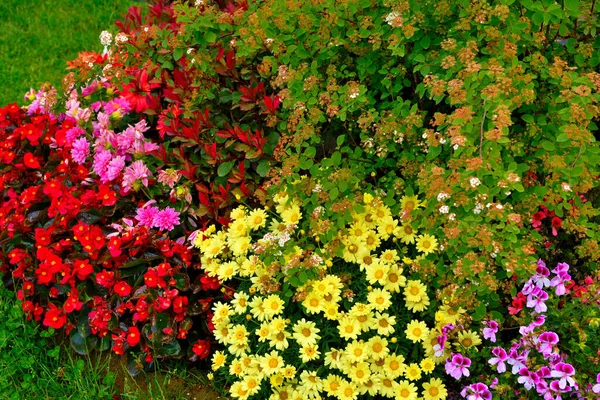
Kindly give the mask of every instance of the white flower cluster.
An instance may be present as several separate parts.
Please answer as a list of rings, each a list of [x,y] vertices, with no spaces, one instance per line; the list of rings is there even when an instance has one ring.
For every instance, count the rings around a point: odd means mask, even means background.
[[[485,208],[482,204],[478,202],[476,205],[474,211],[473,209],[474,214],[480,214],[483,209]]]
[[[469,182],[471,186],[471,187],[475,188],[481,184],[481,181],[477,178],[475,177],[471,177],[473,178],[470,178]]]
[[[115,43],[118,44],[122,44],[127,42],[128,40],[128,38],[126,34],[122,32],[119,32],[115,37]]]
[[[112,42],[112,34],[107,31],[102,31],[100,35],[100,41],[103,46],[109,46]]]

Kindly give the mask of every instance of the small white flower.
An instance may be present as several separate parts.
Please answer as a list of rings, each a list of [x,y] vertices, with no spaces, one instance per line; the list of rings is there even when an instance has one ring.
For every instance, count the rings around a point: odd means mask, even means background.
[[[572,191],[572,190],[569,184],[565,183],[562,183],[562,188],[563,190],[568,192]]]
[[[511,195],[511,191],[509,191],[505,192],[506,197],[507,196],[510,196]]]
[[[484,207],[481,203],[477,203],[474,210],[473,211],[474,214],[480,214]]]
[[[127,42],[128,40],[128,38],[126,34],[122,32],[119,32],[115,37],[115,41],[117,44],[121,44]]]
[[[385,20],[389,25],[393,25],[395,20],[400,16],[399,13],[394,11],[394,12],[389,13],[385,18]]]
[[[498,204],[497,203],[496,208],[500,210],[504,208],[502,204]]]
[[[192,53],[194,50],[193,48],[189,48],[188,47],[187,52],[188,55]]]
[[[457,150],[459,146],[458,144],[454,144],[453,147],[454,150]]]
[[[422,137],[423,139],[427,139],[428,135],[426,131],[425,133],[423,133]]]
[[[443,214],[447,214],[449,211],[449,207],[446,205],[444,205],[439,208],[439,212]]]
[[[316,184],[312,191],[316,193],[320,193],[322,190],[322,186],[320,184]]]
[[[437,201],[439,202],[447,198],[449,198],[449,196],[448,194],[444,192],[440,192],[437,197]]]
[[[103,46],[109,46],[112,42],[112,34],[107,31],[102,31],[100,35],[100,41]]]
[[[194,4],[196,6],[194,7],[199,7],[204,4],[204,0],[196,0]]]
[[[442,252],[445,248],[445,246],[444,245],[440,245],[439,247]]]
[[[493,252],[489,255],[493,258],[496,258],[497,254],[498,253]]]
[[[149,27],[144,27],[143,31],[144,29],[144,32],[148,32],[149,31]]]
[[[439,141],[440,144],[444,144],[446,143],[446,139],[444,138],[440,138]]]
[[[454,221],[456,217],[456,214],[454,213],[450,213],[452,214],[449,214],[448,218],[452,221]]]
[[[272,38],[268,38],[265,40],[265,44],[268,46],[272,44],[274,40]]]
[[[94,64],[95,63],[89,62],[88,65],[89,68],[93,68]]]
[[[481,183],[481,182],[478,178],[474,177],[473,177],[471,178],[470,178],[469,182],[471,186],[472,187],[474,188],[480,185]]]

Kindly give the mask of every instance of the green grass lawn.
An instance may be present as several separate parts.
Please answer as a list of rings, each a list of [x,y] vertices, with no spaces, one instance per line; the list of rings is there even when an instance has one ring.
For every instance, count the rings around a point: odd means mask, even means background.
[[[23,95],[32,87],[36,89],[44,82],[49,82],[60,89],[62,78],[65,74],[66,62],[77,57],[78,52],[95,50],[101,52],[103,48],[99,40],[99,35],[102,30],[117,31],[113,24],[126,12],[128,7],[141,4],[131,0],[0,0],[0,106],[17,101],[23,105]]]

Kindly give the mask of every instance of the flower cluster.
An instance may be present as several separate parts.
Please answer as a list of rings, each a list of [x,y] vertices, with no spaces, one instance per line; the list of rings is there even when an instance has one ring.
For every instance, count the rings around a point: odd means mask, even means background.
[[[354,399],[363,395],[378,395],[398,399],[413,399],[420,393],[428,400],[447,398],[447,388],[436,375],[435,368],[450,352],[449,334],[452,330],[459,348],[470,348],[482,342],[476,333],[455,328],[452,324],[457,322],[464,310],[443,306],[434,315],[427,311],[431,303],[428,287],[416,276],[407,275],[400,256],[406,246],[398,246],[406,234],[381,199],[365,194],[361,206],[365,210],[351,213],[352,222],[344,226],[332,243],[307,239],[303,230],[307,213],[293,198],[280,194],[275,197],[274,213],[269,216],[269,209],[248,209],[241,207],[231,212],[232,221],[226,230],[218,230],[213,226],[194,235],[194,243],[200,250],[203,270],[225,282],[239,281],[239,287],[230,303],[216,303],[213,308],[214,336],[226,350],[214,353],[212,366],[231,386],[228,393],[235,398],[279,398],[283,396],[316,398],[327,395],[340,399]],[[436,251],[437,242],[430,234],[413,237],[414,247],[423,257]],[[405,353],[407,346],[416,350]]]

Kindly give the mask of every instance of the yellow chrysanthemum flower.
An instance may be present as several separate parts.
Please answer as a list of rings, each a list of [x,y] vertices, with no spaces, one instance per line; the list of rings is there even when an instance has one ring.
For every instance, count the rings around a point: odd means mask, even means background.
[[[229,367],[229,374],[232,375],[239,376],[243,375],[244,371],[244,367],[240,360],[238,359],[234,359],[231,363]]]
[[[324,356],[324,364],[325,366],[329,366],[330,368],[341,369],[342,364],[343,352],[343,351],[333,348],[331,348],[330,351],[326,352]]]
[[[230,218],[234,221],[242,219],[244,219],[246,215],[246,210],[244,206],[239,206],[232,210],[230,214]]]
[[[282,212],[281,215],[282,221],[287,225],[297,225],[300,221],[302,217],[302,214],[300,210],[300,207],[296,205],[293,205]]]
[[[247,219],[247,223],[250,228],[254,230],[261,228],[265,226],[267,221],[267,213],[262,209],[256,209],[249,213]]]
[[[435,315],[437,326],[442,326],[449,323],[456,324],[465,312],[465,310],[459,307],[454,307],[447,305],[442,305],[438,310]]]
[[[425,382],[423,385],[423,389],[424,389],[422,393],[424,400],[445,400],[447,396],[447,391],[444,385],[440,379],[436,378],[431,378],[429,382]]]
[[[241,314],[245,312],[247,308],[248,305],[249,295],[241,291],[239,291],[234,294],[234,298],[231,300],[231,304],[234,308],[234,312],[237,314]]]
[[[408,280],[404,289],[403,293],[406,301],[417,302],[421,301],[423,297],[427,296],[426,286],[419,280]]]
[[[400,288],[406,286],[406,278],[402,274],[403,270],[396,265],[392,265],[389,269],[386,275],[386,278],[383,285],[384,288],[392,293],[396,293],[400,292]]]
[[[308,314],[317,314],[323,311],[325,303],[321,296],[313,289],[306,297],[302,303],[303,306],[305,307]]]
[[[382,313],[376,312],[373,325],[373,329],[375,329],[379,335],[386,336],[394,332],[395,331],[396,317],[390,315],[386,313]]]
[[[356,400],[358,395],[358,389],[356,384],[345,381],[341,381],[339,389],[337,393],[338,400]]]
[[[424,255],[430,254],[436,250],[438,246],[438,243],[436,238],[432,236],[427,234],[423,234],[418,236],[416,240],[416,249]]]
[[[222,351],[216,351],[213,355],[212,360],[212,364],[211,368],[214,372],[215,371],[222,367],[225,363],[227,359],[227,358],[226,354]]]
[[[323,388],[325,392],[328,396],[335,397],[340,387],[343,380],[344,379],[339,376],[334,374],[329,374],[325,379],[323,382]]]
[[[357,362],[351,365],[348,369],[346,373],[350,380],[356,383],[361,384],[367,382],[371,376],[371,372],[369,368],[369,364],[363,361],[361,362]]]
[[[266,354],[260,358],[260,366],[264,372],[267,376],[279,373],[283,369],[285,365],[284,359],[279,354],[277,351],[274,350]]]
[[[318,334],[320,330],[314,322],[305,320],[303,317],[301,320],[297,321],[293,328],[293,338],[297,341],[300,346],[313,345],[321,338]]]
[[[263,322],[259,327],[259,328],[255,330],[255,333],[258,337],[258,341],[260,342],[264,342],[269,338],[271,334],[270,327],[269,323],[265,322]]]
[[[426,325],[424,321],[412,320],[407,326],[405,332],[408,339],[415,343],[424,341],[427,337],[429,333],[429,329]]]
[[[302,346],[299,350],[299,355],[303,363],[307,363],[307,362],[319,359],[321,354],[316,344],[309,344]]]
[[[367,343],[369,348],[372,359],[377,360],[384,358],[388,355],[389,352],[387,339],[383,338],[379,336],[373,336]]]
[[[395,398],[399,400],[417,400],[418,396],[418,389],[413,383],[406,380],[401,380],[398,384],[398,386],[395,394]]]
[[[427,374],[432,373],[435,368],[435,362],[432,358],[426,357],[421,361],[420,366],[422,371]]]
[[[289,343],[288,339],[292,336],[288,331],[282,330],[283,331],[272,332],[269,338],[269,346],[281,351],[285,350],[289,347]]]
[[[371,291],[367,296],[367,300],[374,310],[379,311],[383,311],[387,309],[391,304],[391,293],[384,289],[376,288]]]
[[[413,381],[419,380],[421,377],[421,370],[418,364],[414,363],[410,363],[406,368],[404,372],[404,375],[408,380]]]
[[[422,203],[419,201],[417,196],[403,196],[400,200],[400,204],[403,210],[405,211],[409,211],[414,210],[422,206]]]
[[[465,349],[468,349],[480,345],[482,341],[479,335],[475,332],[470,330],[468,331],[460,331],[458,334],[458,345]]]
[[[413,227],[408,224],[406,225],[402,224],[395,232],[396,236],[401,239],[402,243],[406,244],[410,244],[414,243],[417,232]]]
[[[250,230],[250,227],[247,225],[245,217],[240,219],[236,219],[231,222],[228,227],[227,233],[228,239],[237,238],[237,237],[246,236]]]
[[[338,329],[341,338],[348,340],[349,339],[356,339],[361,331],[359,322],[356,319],[349,316],[345,316],[339,320]]]
[[[347,345],[344,353],[347,359],[350,363],[359,362],[365,360],[369,355],[369,349],[365,342],[361,340],[354,340]]]
[[[388,355],[385,359],[384,369],[385,375],[390,377],[394,379],[403,374],[406,367],[404,363],[405,359],[402,355],[393,353]]]
[[[366,276],[367,281],[372,285],[377,283],[383,286],[386,283],[388,274],[390,268],[389,265],[383,263],[377,262],[378,263],[373,263],[365,268]]]
[[[277,315],[282,313],[284,310],[284,306],[285,302],[276,294],[272,294],[264,299],[263,303],[263,307],[267,315],[272,318]]]

